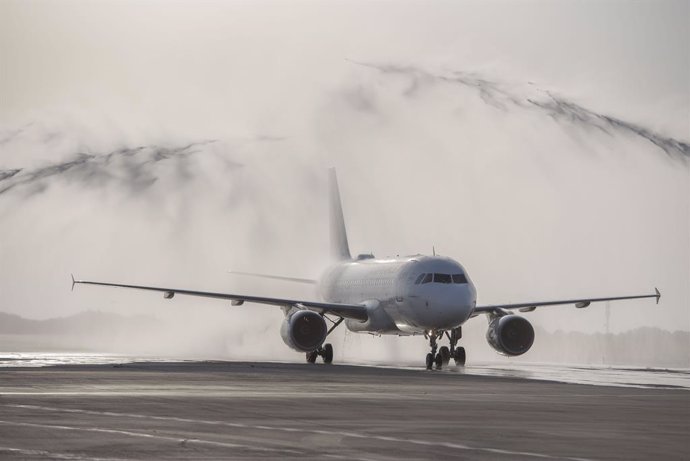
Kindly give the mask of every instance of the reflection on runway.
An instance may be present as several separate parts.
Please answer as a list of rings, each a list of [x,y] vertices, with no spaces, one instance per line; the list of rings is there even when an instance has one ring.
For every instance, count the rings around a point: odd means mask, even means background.
[[[167,362],[171,361],[178,362],[191,361],[187,359],[183,359],[152,357],[110,354],[83,352],[0,352],[0,368],[15,367],[28,368],[67,365],[102,365],[145,362]]]
[[[461,375],[489,376],[605,386],[649,388],[681,388],[690,389],[690,369],[672,369],[575,365],[536,363],[526,363],[512,364],[486,362],[469,364],[464,367],[450,367],[439,372]],[[192,362],[196,360],[171,358],[90,353],[64,353],[56,352],[6,353],[0,352],[0,367],[40,367],[66,365],[115,365],[127,363],[156,362]],[[349,363],[352,365],[413,370],[422,368],[414,364],[400,364],[396,365],[363,363]]]
[[[586,365],[535,364],[521,363],[517,365],[491,364],[482,364],[466,366],[461,372],[465,374],[489,376],[498,376],[581,384],[627,387],[661,387],[665,388],[674,387],[690,389],[690,369],[665,369],[622,367],[590,366]]]

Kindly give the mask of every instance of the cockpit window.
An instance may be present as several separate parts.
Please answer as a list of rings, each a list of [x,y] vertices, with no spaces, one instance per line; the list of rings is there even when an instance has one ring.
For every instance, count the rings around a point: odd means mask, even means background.
[[[451,277],[449,274],[445,274],[435,273],[434,276],[434,282],[437,283],[441,283],[448,284],[452,283]]]
[[[413,284],[425,284],[433,282],[435,283],[452,284],[467,284],[468,282],[466,277],[463,273],[457,274],[427,273],[423,273],[418,276]]]
[[[453,283],[458,284],[466,284],[467,282],[467,280],[464,274],[454,274],[453,273],[452,278]]]

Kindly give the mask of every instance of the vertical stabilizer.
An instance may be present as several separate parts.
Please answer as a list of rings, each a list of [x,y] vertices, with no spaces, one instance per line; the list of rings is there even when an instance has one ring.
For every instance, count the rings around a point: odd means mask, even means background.
[[[338,260],[346,260],[351,259],[343,214],[335,168],[329,169],[330,203],[330,236],[331,252],[333,257]]]

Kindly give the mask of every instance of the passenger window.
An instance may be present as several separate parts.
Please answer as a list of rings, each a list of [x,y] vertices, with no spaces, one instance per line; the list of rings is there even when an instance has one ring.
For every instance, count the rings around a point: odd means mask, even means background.
[[[458,284],[466,284],[467,282],[467,280],[464,274],[453,274],[452,277],[453,283]]]
[[[415,282],[414,283],[416,284],[420,284],[424,278],[426,274],[420,274],[417,278]]]
[[[435,283],[439,283],[450,284],[451,282],[451,276],[448,274],[443,274],[435,273],[434,276],[434,281]]]
[[[426,274],[422,282],[420,283],[425,284],[432,282],[432,275],[433,274],[429,273],[427,274]]]

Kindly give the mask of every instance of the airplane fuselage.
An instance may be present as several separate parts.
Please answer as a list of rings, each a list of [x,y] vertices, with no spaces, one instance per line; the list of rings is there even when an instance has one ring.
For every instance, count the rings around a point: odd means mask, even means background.
[[[327,269],[320,280],[318,286],[321,297],[327,302],[355,304],[362,303],[367,306],[369,319],[364,322],[349,318],[345,323],[350,331],[405,335],[449,330],[459,326],[469,319],[476,304],[476,288],[461,264],[448,257],[418,255],[378,260],[366,254],[354,260],[341,262]]]

